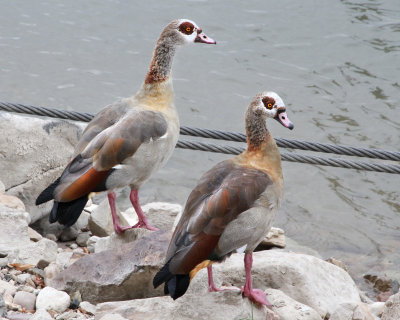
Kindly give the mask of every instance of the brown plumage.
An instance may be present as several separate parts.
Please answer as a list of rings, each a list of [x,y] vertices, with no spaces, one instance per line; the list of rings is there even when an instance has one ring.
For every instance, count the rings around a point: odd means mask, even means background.
[[[157,42],[146,78],[140,90],[133,96],[122,100],[106,107],[96,115],[86,128],[75,149],[74,155],[61,176],[38,196],[35,204],[40,204],[55,199],[49,222],[59,222],[67,226],[74,224],[82,211],[91,192],[109,191],[108,197],[114,224],[115,232],[120,233],[133,226],[119,226],[116,210],[114,189],[130,186],[131,190],[130,199],[140,221],[134,227],[144,227],[151,230],[157,229],[150,226],[139,204],[138,189],[147,179],[169,159],[178,139],[179,131],[179,121],[174,102],[174,95],[171,76],[172,61],[177,47],[184,44],[199,42],[215,45],[215,41],[207,37],[195,23],[189,20],[173,20],[163,30]],[[183,25],[185,32],[181,32]],[[201,41],[196,40],[200,37]]]
[[[246,113],[247,150],[234,158],[220,162],[202,176],[198,184],[189,195],[183,214],[174,232],[169,247],[165,265],[154,278],[153,283],[155,287],[165,282],[165,292],[175,299],[184,294],[190,281],[201,268],[208,267],[210,289],[217,290],[212,281],[211,262],[222,261],[237,249],[243,248],[246,253],[246,284],[243,290],[244,294],[258,303],[269,305],[264,295],[251,287],[251,275],[248,271],[251,267],[251,253],[264,237],[271,227],[271,223],[280,205],[283,191],[283,181],[280,155],[274,139],[268,131],[266,125],[266,118],[274,118],[287,128],[292,129],[293,125],[287,118],[284,105],[278,94],[271,92],[263,92],[255,97],[251,102]]]

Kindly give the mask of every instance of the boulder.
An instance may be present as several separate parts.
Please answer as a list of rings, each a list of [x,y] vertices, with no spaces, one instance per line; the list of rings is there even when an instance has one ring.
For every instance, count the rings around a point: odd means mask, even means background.
[[[278,315],[280,320],[290,320],[294,319],[299,320],[321,320],[321,318],[317,311],[310,307],[299,302],[294,300],[288,296],[283,293],[282,291],[270,288],[265,291],[267,295],[268,300],[273,306],[272,310]]]
[[[258,308],[251,304],[248,299],[243,299],[240,294],[231,292],[222,292],[216,293],[198,292],[185,295],[175,301],[168,297],[160,297],[119,302],[108,302],[97,305],[95,317],[96,320],[102,319],[109,314],[117,314],[128,320],[145,319],[160,320],[169,319],[180,320],[187,319],[206,320],[213,319],[217,320],[234,319],[252,319],[257,320],[274,319],[270,317],[267,319],[267,315],[272,313],[266,307]],[[106,319],[120,319],[108,317]]]
[[[46,287],[40,291],[37,297],[36,302],[36,309],[40,309],[51,310],[60,313],[64,312],[70,304],[70,298],[68,294],[62,291],[59,291],[50,287]]]
[[[31,293],[23,291],[18,291],[15,295],[13,301],[13,303],[19,305],[24,308],[28,311],[33,310],[35,309],[36,295],[33,293]]]
[[[263,289],[272,288],[280,290],[293,299],[316,310],[323,319],[328,313],[332,314],[341,303],[357,303],[361,302],[357,287],[346,271],[334,265],[317,258],[311,256],[278,250],[267,250],[253,253],[253,266],[252,270],[253,280],[253,284],[255,288]],[[243,260],[244,254],[234,254],[223,263],[213,265],[214,275],[214,279],[217,286],[223,285],[230,286],[235,286],[242,287],[245,280]],[[207,286],[207,271],[203,269],[196,275],[187,291],[192,293],[206,290]]]
[[[95,303],[106,301],[143,298],[156,296],[162,294],[162,288],[154,290],[152,283],[153,278],[155,274],[161,267],[163,263],[171,234],[163,231],[157,231],[132,243],[124,244],[115,249],[88,255],[80,259],[63,271],[54,279],[47,281],[49,285],[60,290],[64,290],[70,292],[80,291],[83,300]]]
[[[400,319],[400,292],[396,294],[391,296],[386,302],[383,310],[381,319],[384,320],[396,320]]]
[[[0,168],[0,177],[1,177],[8,195],[16,196],[22,200],[27,210],[30,214],[33,222],[48,214],[52,203],[36,207],[34,203],[38,194],[61,174],[73,151],[82,131],[86,124],[69,122],[62,120],[47,119],[24,116],[4,112],[0,112],[0,126],[7,135],[0,135],[0,144],[3,149]]]

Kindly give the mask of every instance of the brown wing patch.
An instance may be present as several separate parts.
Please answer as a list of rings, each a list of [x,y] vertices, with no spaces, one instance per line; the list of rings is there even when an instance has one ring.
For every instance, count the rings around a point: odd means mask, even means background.
[[[60,195],[60,199],[57,200],[60,202],[68,202],[79,198],[89,193],[99,185],[107,175],[109,171],[96,171],[93,167],[86,172],[86,173],[82,175],[67,187]]]

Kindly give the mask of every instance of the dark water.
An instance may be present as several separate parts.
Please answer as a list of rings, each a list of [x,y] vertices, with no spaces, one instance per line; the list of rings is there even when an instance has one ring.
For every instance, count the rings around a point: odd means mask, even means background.
[[[210,36],[217,40],[217,46],[195,45],[180,49],[174,63],[176,102],[183,125],[243,132],[243,113],[251,97],[262,90],[272,90],[279,93],[288,106],[288,115],[296,126],[291,132],[273,122],[270,126],[273,136],[328,143],[334,143],[399,151],[400,139],[400,4],[398,0],[376,1],[288,1],[175,1],[171,3],[164,1],[19,1],[0,1],[0,100],[94,113],[118,98],[134,94],[144,78],[155,41],[164,25],[174,18],[188,18],[194,20]],[[301,244],[314,248],[325,258],[333,256],[344,261],[350,268],[351,274],[359,279],[364,273],[380,273],[400,280],[400,225],[399,176],[293,163],[283,163],[285,182],[285,199],[275,224],[285,229],[287,235]],[[177,149],[170,161],[141,191],[142,201],[171,201],[183,204],[202,172],[228,156]]]

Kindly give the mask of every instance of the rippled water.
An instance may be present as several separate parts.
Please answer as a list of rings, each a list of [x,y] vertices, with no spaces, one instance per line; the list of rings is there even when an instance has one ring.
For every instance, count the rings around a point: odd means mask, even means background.
[[[376,1],[226,1],[176,1],[172,4],[159,1],[25,1],[2,2],[0,25],[0,100],[94,113],[118,98],[133,94],[139,87],[145,75],[155,41],[164,25],[174,18],[188,18],[197,22],[207,34],[217,40],[217,46],[195,45],[179,50],[174,65],[176,101],[183,125],[243,132],[243,115],[250,98],[261,90],[273,90],[279,93],[288,106],[288,114],[295,125],[295,130],[289,131],[275,123],[269,125],[274,136],[327,143],[334,143],[399,151],[400,51],[400,4],[398,0]],[[357,278],[366,273],[385,273],[400,280],[400,223],[399,176],[284,162],[285,198],[275,225],[284,228],[288,236],[302,244],[316,249],[324,258],[334,256],[348,264],[351,274]],[[203,172],[227,156],[178,149],[168,164],[141,191],[142,202],[158,200],[184,203],[189,192]]]

